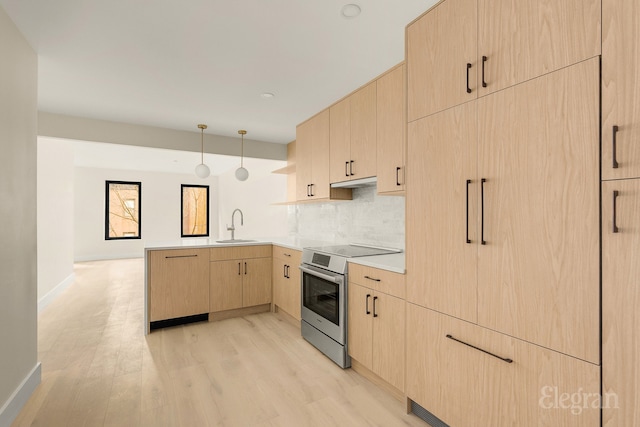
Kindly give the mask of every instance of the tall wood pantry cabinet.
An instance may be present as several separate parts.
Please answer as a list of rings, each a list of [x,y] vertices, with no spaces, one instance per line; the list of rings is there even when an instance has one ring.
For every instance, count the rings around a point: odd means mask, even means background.
[[[599,212],[600,0],[561,0],[552,2],[491,0],[444,0],[407,27],[408,130],[406,230],[407,246],[407,397],[451,425],[599,425],[600,411],[597,407],[573,416],[569,410],[542,408],[539,402],[544,386],[554,386],[556,391],[599,393],[600,359],[600,217]]]
[[[640,425],[640,318],[639,314],[640,298],[640,148],[640,86],[638,78],[640,74],[640,31],[640,4],[633,0],[602,0],[603,25],[602,36],[602,180],[602,320],[603,426],[610,427]]]

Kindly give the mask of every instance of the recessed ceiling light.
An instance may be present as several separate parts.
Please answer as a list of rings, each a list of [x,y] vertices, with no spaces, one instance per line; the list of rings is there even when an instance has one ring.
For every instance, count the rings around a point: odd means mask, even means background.
[[[361,13],[361,9],[359,5],[355,4],[346,4],[346,5],[342,7],[341,13],[344,18],[351,19],[356,17]]]
[[[261,94],[261,97],[268,99],[273,98],[275,95],[273,93],[267,92],[265,92]]]

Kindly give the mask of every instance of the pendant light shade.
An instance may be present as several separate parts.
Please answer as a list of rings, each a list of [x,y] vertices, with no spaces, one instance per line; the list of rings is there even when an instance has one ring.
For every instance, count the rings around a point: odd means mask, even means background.
[[[241,166],[235,171],[235,175],[238,180],[241,181],[245,181],[249,178],[249,173],[247,169],[243,167],[244,142],[244,135],[248,132],[245,130],[239,130],[238,132],[241,136],[242,140],[241,145]]]
[[[206,178],[210,175],[210,171],[209,167],[205,164],[203,159],[204,153],[204,147],[203,136],[204,130],[208,126],[204,124],[198,124],[198,128],[201,129],[201,163],[196,166],[195,170],[195,174],[202,179]]]

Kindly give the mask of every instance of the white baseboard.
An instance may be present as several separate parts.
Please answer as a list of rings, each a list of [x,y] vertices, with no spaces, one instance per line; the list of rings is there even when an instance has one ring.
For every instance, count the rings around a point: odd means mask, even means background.
[[[0,427],[10,427],[12,422],[13,422],[29,399],[32,394],[41,381],[41,364],[39,361],[29,374],[25,378],[20,385],[14,392],[0,410]]]
[[[39,299],[38,304],[38,312],[39,312],[52,302],[57,296],[71,284],[72,284],[75,279],[75,273],[70,274],[70,275],[57,285],[50,291],[46,295]]]

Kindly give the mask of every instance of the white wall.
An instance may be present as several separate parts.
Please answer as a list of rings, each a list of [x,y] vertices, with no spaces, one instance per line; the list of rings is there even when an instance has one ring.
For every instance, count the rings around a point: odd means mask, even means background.
[[[339,244],[356,243],[403,249],[405,248],[405,198],[400,196],[376,196],[376,187],[366,187],[353,190],[353,200],[349,201],[301,204],[289,206],[289,233],[308,239],[332,242]]]
[[[61,291],[73,281],[74,275],[73,269],[74,255],[74,165],[73,144],[68,141],[51,139],[43,140],[39,139],[37,149],[38,167],[37,165],[38,243],[38,307],[40,311]]]
[[[244,213],[244,226],[240,226],[240,217],[237,213],[235,223],[236,228],[235,235],[236,239],[263,237],[278,237],[287,235],[287,206],[273,204],[286,201],[286,175],[272,174],[273,170],[286,166],[286,162],[280,161],[248,158],[244,160],[244,165],[249,171],[249,177],[247,181],[242,182],[235,179],[235,169],[219,176],[220,193],[219,198],[220,226],[220,236],[224,239],[230,239],[230,231],[226,231],[226,224],[231,225],[231,216],[234,209],[238,208]]]
[[[37,78],[37,56],[1,6],[0,9],[0,129],[0,390],[0,427],[9,426],[40,380],[40,366],[37,360],[37,229],[36,199]]]
[[[210,185],[210,238],[217,238],[218,222],[217,200],[218,196],[218,178],[213,176],[203,180],[193,175],[106,169],[75,167],[75,261],[143,257],[145,244],[161,242],[176,242],[181,240],[181,221],[180,217],[181,195],[181,184]],[[141,197],[142,219],[142,239],[128,240],[105,240],[105,180],[138,181],[142,183]]]

